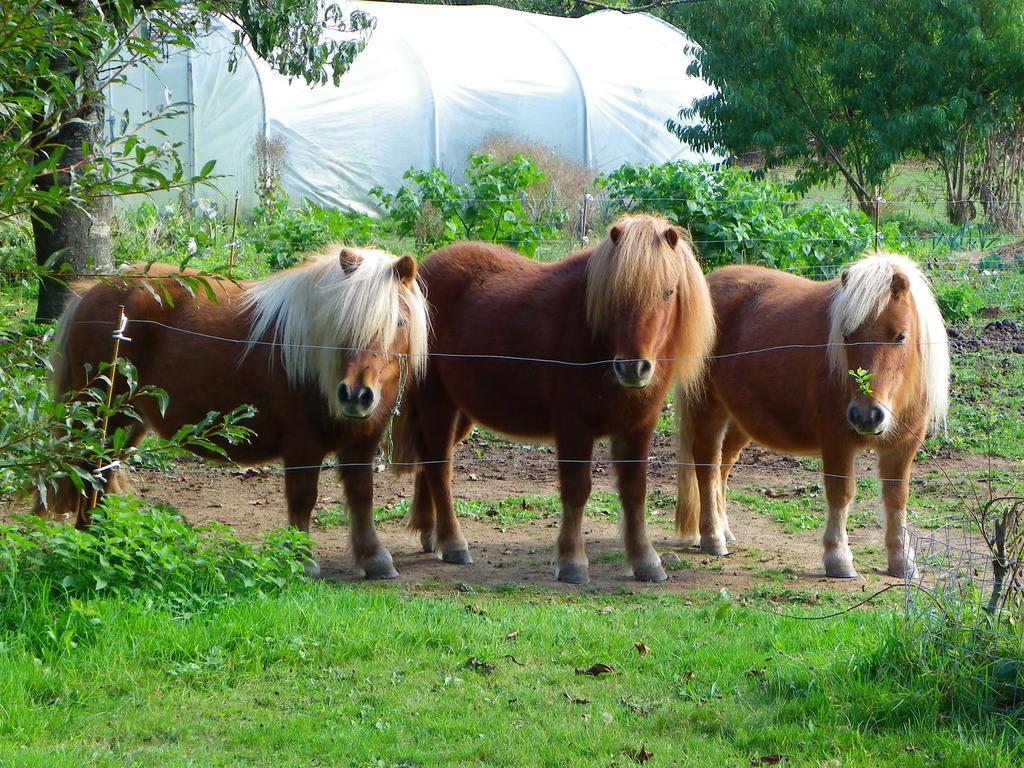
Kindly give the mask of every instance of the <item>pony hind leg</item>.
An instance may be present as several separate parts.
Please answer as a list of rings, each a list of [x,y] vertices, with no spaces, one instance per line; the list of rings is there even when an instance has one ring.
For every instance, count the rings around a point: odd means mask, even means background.
[[[627,557],[632,567],[634,578],[640,581],[662,582],[668,578],[657,553],[651,544],[647,531],[645,511],[647,461],[653,430],[653,424],[647,428],[625,435],[613,436],[611,440],[611,454],[616,463],[615,468],[619,495],[623,512],[623,534]]]
[[[557,580],[574,584],[584,584],[589,582],[589,564],[582,537],[581,526],[585,506],[591,492],[593,439],[583,435],[579,430],[568,431],[556,437],[560,497],[562,508],[562,516],[557,545]]]
[[[700,515],[699,526],[701,551],[707,554],[723,556],[728,554],[725,531],[724,510],[720,508],[723,484],[722,475],[723,443],[728,422],[727,416],[716,408],[708,412],[704,418],[694,423],[695,437],[693,443],[694,467],[700,503]]]
[[[736,538],[732,531],[728,520],[726,499],[729,479],[732,469],[743,450],[751,442],[748,435],[734,422],[730,422],[723,441],[720,475],[720,493],[718,508],[722,521],[725,540],[730,543],[735,542]]]
[[[886,518],[885,523],[885,537],[888,571],[889,575],[904,578],[915,578],[918,574],[915,560],[916,556],[906,525],[906,509],[912,463],[920,444],[915,439],[898,446],[879,451],[879,470],[881,489]]]
[[[436,544],[434,533],[435,518],[434,505],[426,475],[422,467],[417,471],[413,498],[409,518],[409,526],[412,531],[418,532],[422,551],[426,553],[434,553]],[[473,423],[465,414],[460,414],[454,437],[454,443],[460,443],[469,433],[473,427]]]
[[[823,560],[826,576],[833,578],[856,578],[857,574],[853,562],[852,552],[849,546],[846,525],[849,506],[855,494],[855,482],[853,476],[853,451],[845,447],[823,446],[822,460],[828,512],[825,532],[823,538],[824,549]]]
[[[447,563],[464,565],[472,564],[468,546],[455,515],[452,496],[452,461],[456,432],[459,425],[459,414],[455,405],[436,381],[436,386],[428,388],[430,382],[429,377],[420,387],[421,402],[430,404],[430,408],[418,408],[421,444],[419,454],[424,464],[422,469],[433,507],[435,525],[433,543],[442,560]]]

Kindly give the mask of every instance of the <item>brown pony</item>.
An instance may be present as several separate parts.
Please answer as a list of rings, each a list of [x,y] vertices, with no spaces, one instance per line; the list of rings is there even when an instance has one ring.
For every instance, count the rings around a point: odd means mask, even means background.
[[[911,463],[928,429],[943,426],[948,409],[949,351],[943,320],[925,277],[913,262],[895,254],[876,254],[852,264],[837,281],[819,282],[754,266],[728,266],[707,275],[719,331],[713,362],[708,367],[702,398],[680,400],[679,492],[676,519],[681,540],[714,555],[727,555],[726,540],[733,540],[725,511],[725,492],[729,473],[743,448],[752,440],[780,453],[821,456],[829,516],[824,535],[824,567],[829,577],[856,577],[846,531],[847,510],[854,495],[853,461],[857,453],[870,448],[877,451],[886,518],[885,535],[889,574],[900,576],[916,572],[913,550],[904,530]],[[871,373],[866,386],[849,375],[859,368]]]
[[[687,237],[660,217],[637,215],[620,218],[598,246],[552,264],[537,263],[505,248],[479,243],[454,244],[435,253],[423,263],[421,272],[433,312],[430,361],[425,375],[414,388],[396,426],[401,462],[421,461],[410,519],[426,551],[439,550],[444,562],[473,562],[453,511],[451,489],[453,447],[477,422],[504,433],[525,438],[553,438],[556,447],[563,514],[558,546],[558,579],[579,584],[588,582],[588,565],[580,530],[583,510],[590,493],[592,452],[595,439],[609,435],[623,511],[625,548],[636,579],[656,582],[667,578],[645,527],[646,468],[651,437],[669,385],[678,377],[685,393],[699,379],[713,336],[713,314],[704,278]]]
[[[150,429],[168,438],[183,425],[200,421],[210,410],[225,413],[245,403],[258,410],[247,426],[255,431],[249,442],[225,447],[232,460],[247,464],[283,459],[289,524],[308,532],[322,460],[336,451],[351,517],[351,543],[356,562],[368,578],[395,578],[390,552],[378,541],[372,518],[372,461],[401,387],[402,356],[411,356],[413,376],[423,372],[428,331],[425,303],[416,277],[417,265],[411,255],[398,258],[378,251],[343,248],[267,278],[242,286],[224,279],[208,278],[217,301],[192,296],[174,276],[175,268],[160,264],[120,277],[76,286],[57,333],[54,357],[54,385],[58,396],[68,396],[88,385],[90,373],[112,356],[111,331],[121,304],[129,320],[120,354],[137,368],[139,384],[160,387],[170,395],[163,415],[153,397],[139,397],[135,405],[144,423],[113,419],[110,428],[129,427],[129,445],[136,445]],[[37,512],[54,515],[77,514],[79,525],[87,523],[85,500],[65,479],[47,499],[37,501]],[[119,490],[116,475],[107,488]]]

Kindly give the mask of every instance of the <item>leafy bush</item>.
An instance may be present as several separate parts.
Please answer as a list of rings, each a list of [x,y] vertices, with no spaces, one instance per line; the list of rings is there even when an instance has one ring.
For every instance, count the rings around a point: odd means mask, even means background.
[[[228,264],[232,237],[231,217],[219,215],[216,205],[205,199],[182,195],[177,203],[159,207],[149,202],[119,214],[115,219],[114,258],[117,263],[163,261],[183,266],[191,264],[223,272]],[[235,259],[241,276],[256,277],[267,269],[277,270],[294,265],[304,253],[313,251],[334,240],[358,247],[372,243],[378,236],[378,225],[367,216],[323,208],[307,202],[296,208],[290,208],[286,197],[277,196],[263,201],[239,225],[235,235],[237,242]]]
[[[288,208],[287,198],[279,198],[266,205],[254,209],[250,227],[244,235],[247,245],[265,257],[267,265],[273,270],[287,268],[297,263],[303,254],[313,251],[334,240],[353,246],[364,246],[372,242],[377,236],[377,224],[366,215],[348,214],[336,209],[325,209],[305,201],[299,208]]]
[[[437,168],[426,170],[409,169],[402,177],[412,183],[403,185],[393,196],[378,186],[371,190],[394,223],[399,234],[416,237],[420,244],[432,247],[459,240],[474,239],[507,244],[532,257],[541,241],[558,235],[558,226],[566,221],[567,215],[559,208],[546,207],[542,210],[531,212],[526,204],[527,190],[541,181],[545,175],[527,158],[518,154],[506,162],[500,162],[486,154],[473,154],[469,157],[465,183],[459,184]]]
[[[661,165],[624,165],[614,172],[599,177],[597,183],[605,189],[613,211],[645,211],[661,213],[673,222],[688,229],[705,261],[711,266],[740,262],[753,262],[780,269],[805,270],[830,276],[836,267],[854,258],[873,244],[873,223],[862,212],[824,204],[797,206],[797,196],[782,185],[756,179],[749,171],[733,168],[721,168],[678,162]],[[897,232],[890,232],[886,242],[896,239]]]
[[[969,282],[957,282],[955,283],[940,283],[934,286],[935,297],[943,316],[947,323],[954,324],[962,323],[978,315],[985,305],[984,299]]]
[[[153,397],[163,409],[168,403],[164,390],[139,384],[133,366],[127,361],[118,359],[116,372],[119,389],[107,406],[107,383],[111,365],[104,362],[88,386],[67,400],[54,400],[45,377],[39,374],[47,368],[46,342],[26,336],[11,338],[0,336],[0,391],[3,395],[0,429],[0,494],[16,493],[28,487],[44,495],[65,477],[82,493],[100,485],[100,479],[92,468],[119,462],[124,465],[153,461],[163,453],[199,449],[225,457],[224,445],[246,440],[252,432],[241,423],[256,413],[250,406],[241,406],[224,415],[212,411],[195,425],[184,425],[170,440],[154,439],[137,448],[127,446],[128,428],[122,426],[112,430],[105,441],[100,428],[105,416],[127,418],[134,422],[141,419],[135,408],[138,398]]]
[[[87,603],[93,598],[108,596],[164,608],[181,615],[250,596],[274,594],[303,575],[303,562],[311,556],[308,536],[293,529],[275,529],[258,544],[237,539],[228,527],[213,522],[193,527],[167,505],[148,505],[133,496],[110,496],[92,514],[92,525],[86,531],[28,515],[12,524],[0,524],[0,632],[19,635],[38,651],[66,651],[88,639],[101,622],[98,612]]]

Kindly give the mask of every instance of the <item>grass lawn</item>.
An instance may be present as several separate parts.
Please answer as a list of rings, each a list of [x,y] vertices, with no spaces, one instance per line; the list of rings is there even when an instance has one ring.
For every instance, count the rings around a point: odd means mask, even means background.
[[[768,601],[745,605],[718,597],[558,595],[521,590],[415,593],[400,587],[303,583],[274,598],[246,601],[183,619],[113,599],[90,604],[102,626],[89,644],[56,657],[33,658],[15,635],[0,638],[0,766],[417,766],[496,765],[507,766],[750,765],[776,754],[791,766],[1017,766],[1024,755],[1019,724],[996,721],[967,727],[945,718],[935,694],[887,677],[871,661],[895,620],[887,609],[860,610],[823,622],[771,616]],[[615,670],[595,677],[577,672],[604,663]],[[806,617],[829,607],[786,609]]]

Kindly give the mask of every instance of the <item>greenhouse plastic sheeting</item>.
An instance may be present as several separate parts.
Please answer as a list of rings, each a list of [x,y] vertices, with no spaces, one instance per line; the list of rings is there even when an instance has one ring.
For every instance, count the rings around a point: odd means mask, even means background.
[[[374,212],[373,186],[396,190],[406,169],[436,166],[459,176],[469,153],[494,137],[509,136],[541,144],[596,171],[610,171],[623,163],[702,159],[665,129],[665,121],[711,89],[704,81],[686,75],[688,40],[679,30],[649,15],[602,11],[577,19],[557,18],[489,6],[444,6],[370,2],[342,4],[348,9],[359,8],[377,20],[370,42],[338,85],[310,86],[280,75],[248,51],[240,52],[237,72],[228,72],[230,30],[220,29],[192,53],[172,55],[155,76],[160,81],[181,81],[176,70],[186,67],[187,94],[173,96],[193,101],[189,129],[175,133],[186,145],[193,169],[210,159],[217,159],[218,187],[227,200],[238,190],[248,206],[253,192],[252,153],[257,132],[285,140],[281,183],[290,195],[349,210]],[[143,89],[152,97],[164,91],[152,85]]]

